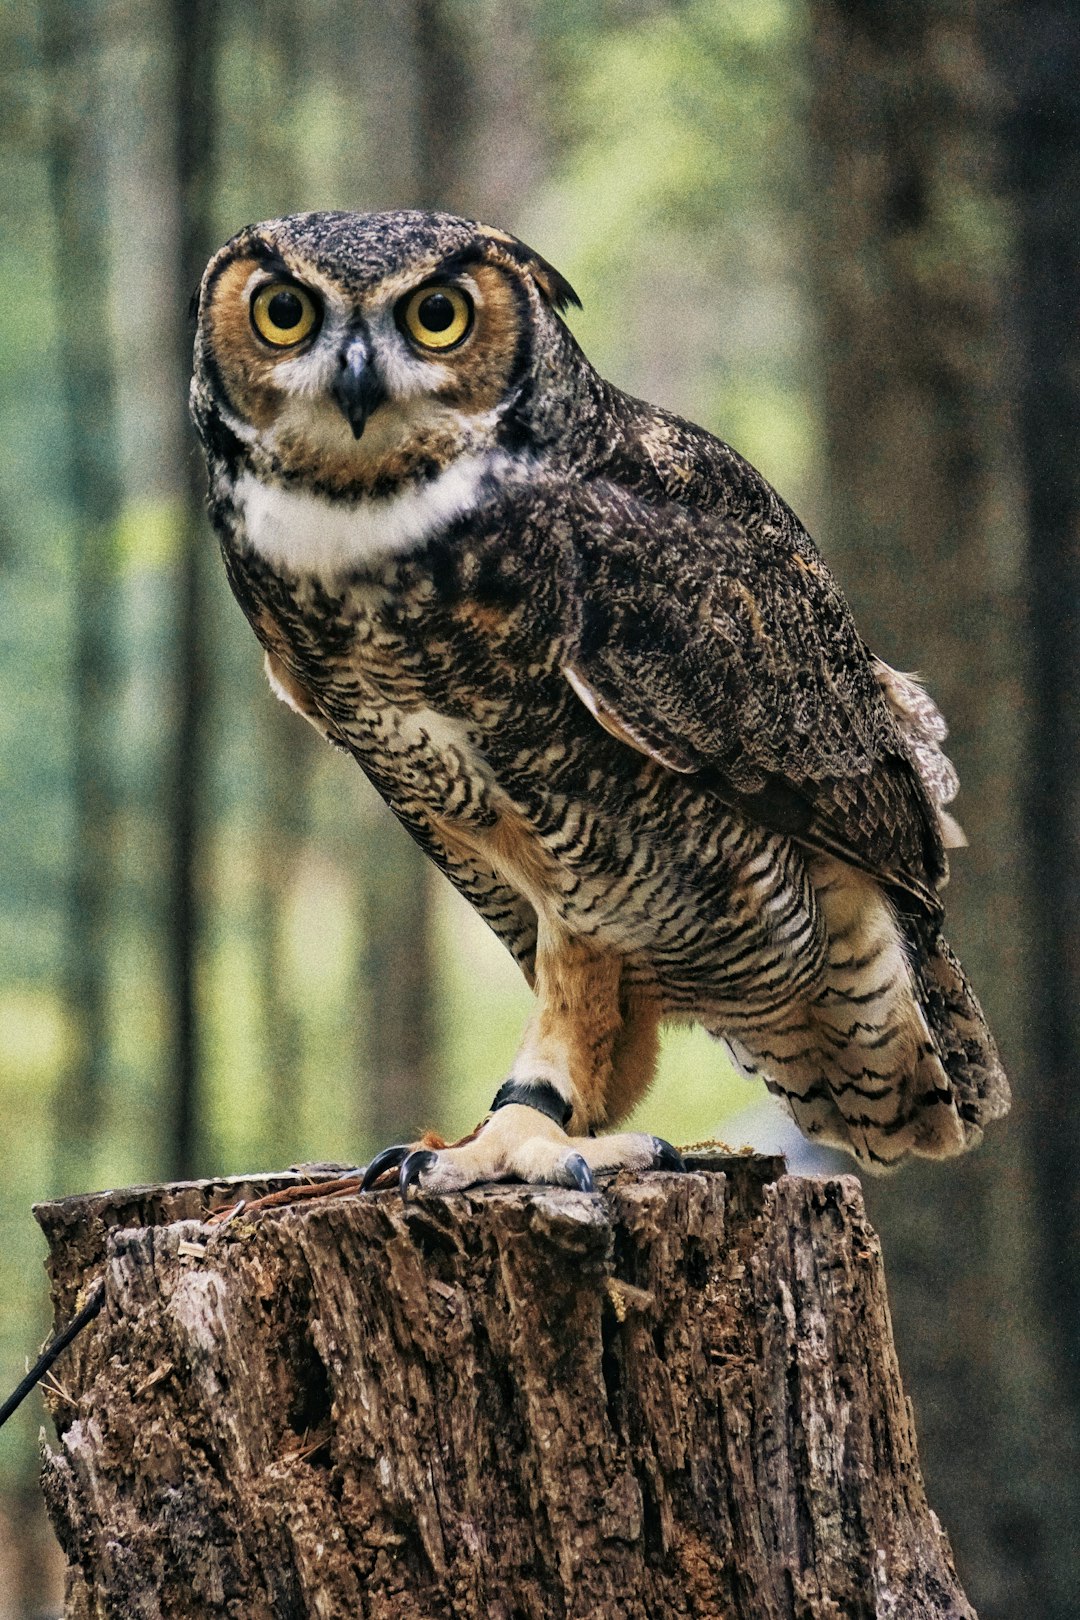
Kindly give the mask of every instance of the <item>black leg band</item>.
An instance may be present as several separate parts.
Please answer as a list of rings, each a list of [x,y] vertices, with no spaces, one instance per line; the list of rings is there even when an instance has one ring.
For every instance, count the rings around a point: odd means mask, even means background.
[[[541,1081],[523,1081],[507,1080],[499,1089],[490,1107],[491,1113],[511,1104],[528,1106],[542,1113],[565,1130],[573,1114],[573,1106],[551,1084]]]

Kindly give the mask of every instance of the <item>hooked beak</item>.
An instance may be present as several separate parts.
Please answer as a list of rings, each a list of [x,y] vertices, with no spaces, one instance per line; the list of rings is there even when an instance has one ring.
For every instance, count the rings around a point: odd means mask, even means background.
[[[374,367],[366,340],[359,336],[351,336],[339,353],[337,374],[331,389],[332,396],[348,422],[355,439],[360,440],[367,420],[373,410],[386,399],[386,390]]]

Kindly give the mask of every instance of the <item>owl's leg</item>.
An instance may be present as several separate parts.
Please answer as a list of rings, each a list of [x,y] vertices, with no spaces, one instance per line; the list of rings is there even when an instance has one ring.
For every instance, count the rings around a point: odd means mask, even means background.
[[[619,1168],[680,1170],[684,1166],[673,1148],[660,1138],[636,1132],[596,1137],[596,1128],[625,1114],[649,1084],[655,1063],[659,1014],[657,1004],[639,991],[622,992],[623,960],[584,942],[563,936],[538,946],[536,977],[537,1004],[508,1079],[495,1098],[490,1113],[471,1136],[448,1148],[389,1149],[370,1164],[365,1184],[396,1167],[402,1192],[415,1184],[425,1191],[449,1192],[487,1181],[516,1180],[592,1188],[592,1172]]]

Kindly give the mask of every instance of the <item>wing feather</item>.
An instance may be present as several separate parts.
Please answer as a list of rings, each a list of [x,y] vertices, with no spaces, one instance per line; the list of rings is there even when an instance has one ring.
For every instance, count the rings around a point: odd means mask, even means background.
[[[693,511],[677,503],[646,500],[618,483],[595,480],[565,495],[563,534],[569,535],[569,589],[577,633],[563,673],[600,724],[670,769],[699,775],[720,798],[768,826],[852,863],[938,912],[937,892],[947,873],[938,814],[877,673],[876,663],[858,635],[841,594],[798,523],[748,522],[726,510]]]

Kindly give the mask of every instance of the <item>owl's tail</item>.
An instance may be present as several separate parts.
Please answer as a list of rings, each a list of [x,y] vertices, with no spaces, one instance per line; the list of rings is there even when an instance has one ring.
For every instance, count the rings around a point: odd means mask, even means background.
[[[902,920],[917,1000],[927,1024],[936,1056],[946,1076],[957,1115],[964,1129],[964,1148],[977,1144],[987,1123],[1007,1113],[1010,1103],[1010,1088],[994,1041],[981,1007],[957,957],[933,924],[924,918]]]
[[[828,944],[822,979],[813,999],[768,1031],[738,1036],[737,1047],[774,1093],[782,1097],[805,1135],[849,1152],[870,1170],[888,1170],[908,1157],[947,1158],[963,1152],[980,1142],[985,1124],[1008,1109],[1009,1088],[983,1014],[956,957],[928,919],[899,918],[877,883],[840,863],[822,859],[814,862],[814,880]]]

